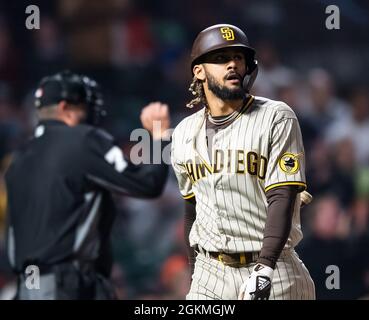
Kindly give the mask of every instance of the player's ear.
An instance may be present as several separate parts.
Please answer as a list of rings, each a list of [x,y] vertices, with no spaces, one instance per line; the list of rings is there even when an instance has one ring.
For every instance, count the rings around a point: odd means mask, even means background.
[[[198,64],[193,67],[193,72],[195,77],[200,80],[203,81],[206,79],[205,70],[203,65],[202,64]]]

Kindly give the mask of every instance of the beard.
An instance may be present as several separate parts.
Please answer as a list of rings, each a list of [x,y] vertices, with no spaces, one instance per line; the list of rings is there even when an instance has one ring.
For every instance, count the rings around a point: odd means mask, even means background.
[[[244,98],[245,96],[245,92],[241,86],[233,89],[228,88],[225,86],[220,84],[215,78],[205,71],[209,90],[217,97],[222,100],[240,100]],[[226,80],[226,76],[224,79]],[[239,82],[242,83],[242,81]]]

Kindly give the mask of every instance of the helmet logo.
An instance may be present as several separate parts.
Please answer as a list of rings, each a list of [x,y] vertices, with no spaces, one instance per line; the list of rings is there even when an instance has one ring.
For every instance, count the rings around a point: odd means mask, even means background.
[[[221,29],[220,27],[221,34],[222,32],[222,37],[228,41],[234,40],[235,39],[234,35],[234,31],[231,28],[227,27],[222,27]]]

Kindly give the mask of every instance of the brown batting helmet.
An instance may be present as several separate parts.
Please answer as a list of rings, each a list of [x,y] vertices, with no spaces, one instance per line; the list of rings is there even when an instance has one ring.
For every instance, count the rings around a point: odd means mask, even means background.
[[[247,67],[247,72],[243,84],[245,90],[249,91],[257,75],[257,62],[255,59],[255,50],[249,45],[248,38],[242,30],[235,26],[228,24],[218,24],[209,27],[200,32],[193,43],[191,54],[191,72],[196,64],[203,63],[206,54],[221,49],[233,47],[238,47],[244,51]]]

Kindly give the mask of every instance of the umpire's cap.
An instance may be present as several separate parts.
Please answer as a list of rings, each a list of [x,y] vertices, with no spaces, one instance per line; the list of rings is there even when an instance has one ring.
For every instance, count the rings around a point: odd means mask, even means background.
[[[106,114],[102,93],[99,86],[96,81],[86,76],[73,73],[68,70],[66,70],[53,75],[44,77],[41,81],[35,93],[35,104],[36,108],[41,108],[53,105],[63,100],[71,104],[83,104],[87,105],[87,123],[93,125],[99,125],[102,119]]]
[[[247,75],[251,76],[252,82],[248,76],[245,83],[244,81],[244,86],[247,91],[251,88],[252,84],[256,77],[257,71],[257,62],[255,59],[255,49],[250,46],[246,34],[239,28],[233,25],[227,24],[218,24],[209,27],[200,32],[193,43],[191,54],[191,70],[193,73],[193,68],[196,64],[200,64],[204,62],[207,54],[220,49],[235,47],[240,48],[244,52],[247,66]]]

